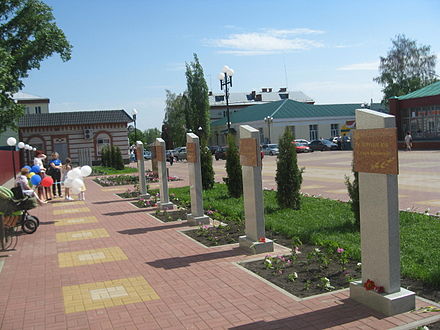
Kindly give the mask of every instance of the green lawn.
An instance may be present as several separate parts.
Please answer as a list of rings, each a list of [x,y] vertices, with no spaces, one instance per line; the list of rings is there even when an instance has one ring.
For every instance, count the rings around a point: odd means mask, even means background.
[[[299,238],[302,242],[320,245],[335,244],[346,249],[353,258],[360,260],[360,236],[354,225],[354,218],[348,203],[320,198],[308,197],[303,196],[301,210],[280,209],[277,204],[274,191],[264,191],[266,228],[279,233],[289,238]],[[426,215],[401,211],[400,215],[401,257],[401,272],[404,276],[417,279],[440,288],[440,218]],[[241,221],[245,218],[242,199],[229,198],[225,184],[216,184],[214,189],[203,192],[204,210],[218,210],[228,221],[233,220]],[[175,195],[183,204],[190,205],[189,187],[170,189],[170,193]]]
[[[109,167],[99,166],[94,166],[92,167],[93,171],[92,175],[110,175],[127,174],[134,173],[138,171],[137,168],[133,168],[125,166],[126,167],[122,170],[117,170],[113,168]]]

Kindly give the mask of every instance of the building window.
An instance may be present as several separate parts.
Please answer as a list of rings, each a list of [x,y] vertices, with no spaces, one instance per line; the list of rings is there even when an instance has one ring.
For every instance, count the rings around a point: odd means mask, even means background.
[[[282,99],[288,99],[289,95],[288,93],[282,93],[284,94],[279,94],[281,100]]]
[[[41,106],[36,106],[35,109],[35,113],[37,114],[41,114]]]
[[[224,100],[224,95],[219,95],[221,96],[215,96],[215,102],[223,102]]]
[[[414,140],[440,140],[440,105],[433,105],[435,106],[418,107],[403,109],[402,114],[400,137],[404,137],[409,130]]]
[[[318,125],[316,124],[312,125],[309,125],[310,141],[318,139]]]
[[[331,124],[331,137],[335,137],[340,135],[339,128],[339,124]]]
[[[106,146],[110,145],[110,138],[107,134],[103,133],[101,133],[99,137],[96,141],[97,141],[97,149],[98,155],[101,155],[101,151],[104,146]]]

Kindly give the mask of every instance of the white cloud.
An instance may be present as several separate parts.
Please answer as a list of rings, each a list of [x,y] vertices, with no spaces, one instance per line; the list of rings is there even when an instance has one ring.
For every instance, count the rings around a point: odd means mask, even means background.
[[[378,60],[373,62],[368,62],[352,64],[347,65],[337,68],[337,70],[342,71],[358,71],[362,70],[364,71],[366,70],[370,71],[374,70],[378,70],[379,64],[380,64]]]
[[[219,53],[223,53],[239,55],[264,55],[290,51],[307,50],[307,49],[323,47],[322,43],[314,40],[301,38],[292,38],[291,35],[306,34],[310,34],[325,33],[322,31],[308,29],[275,30],[273,29],[262,32],[243,33],[231,34],[227,38],[211,40],[208,41],[208,45],[224,49],[219,51]]]

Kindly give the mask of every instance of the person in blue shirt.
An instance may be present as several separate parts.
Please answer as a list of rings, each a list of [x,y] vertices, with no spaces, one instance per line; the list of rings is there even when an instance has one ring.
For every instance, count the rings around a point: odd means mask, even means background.
[[[62,163],[59,159],[59,155],[56,151],[51,154],[51,159],[49,163],[49,169],[48,173],[53,179],[54,183],[52,186],[53,195],[55,198],[56,194],[56,190],[58,190],[58,196],[62,198],[61,183],[61,173]]]

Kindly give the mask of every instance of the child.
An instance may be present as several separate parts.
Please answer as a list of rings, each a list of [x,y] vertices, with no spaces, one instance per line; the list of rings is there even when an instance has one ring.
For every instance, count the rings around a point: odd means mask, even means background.
[[[85,199],[85,194],[86,188],[83,180],[81,180],[82,182],[81,190],[79,194],[79,200],[84,201]]]
[[[66,158],[66,159],[63,166],[62,167],[63,171],[62,182],[64,183],[67,178],[67,175],[70,170],[72,170],[71,161],[71,159],[70,158]],[[72,196],[71,198],[70,195],[70,188],[66,186],[64,188],[65,195],[65,199],[68,200],[73,200]]]
[[[16,186],[20,186],[24,194],[29,196],[31,197],[35,197],[40,206],[41,205],[45,204],[48,202],[43,202],[35,192],[35,191],[30,188],[28,181],[27,176],[29,173],[29,169],[27,168],[21,168],[21,173],[18,177],[16,181]]]

